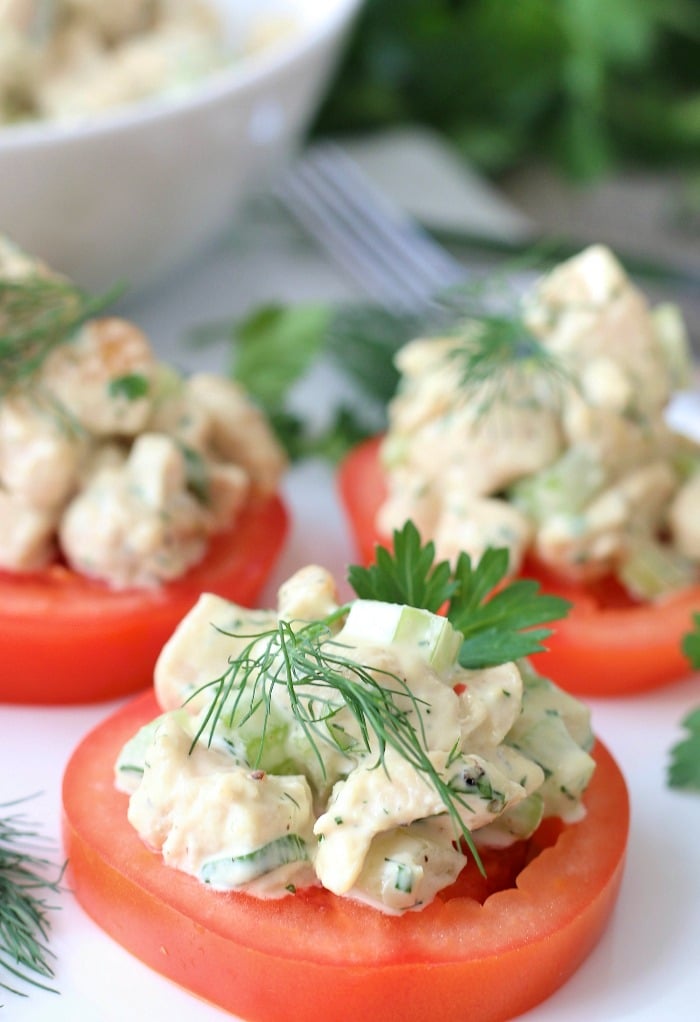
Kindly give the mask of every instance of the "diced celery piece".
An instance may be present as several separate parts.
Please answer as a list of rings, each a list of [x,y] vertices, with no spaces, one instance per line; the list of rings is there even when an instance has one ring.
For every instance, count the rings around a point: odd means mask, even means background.
[[[519,480],[510,487],[508,494],[514,505],[539,525],[556,514],[574,514],[582,510],[602,488],[605,482],[605,474],[602,466],[589,451],[579,445],[570,448],[553,464],[532,475]]]
[[[400,912],[430,902],[438,891],[454,882],[466,862],[465,855],[454,845],[454,832],[451,822],[443,816],[416,821],[408,826],[375,835],[355,886],[350,893],[351,897],[381,908],[384,912]]]
[[[557,686],[548,678],[538,673],[527,660],[520,660],[518,665],[523,682],[523,703],[519,725],[527,727],[543,716],[559,716],[573,739],[580,747],[587,751],[591,749],[594,743],[594,736],[591,724],[591,710],[586,704]]]
[[[639,537],[629,546],[627,556],[618,571],[618,577],[630,594],[643,600],[653,600],[696,583],[698,576],[697,565],[678,551],[650,537]]]
[[[284,865],[291,863],[308,861],[308,854],[305,841],[298,834],[286,834],[250,852],[241,855],[213,858],[203,864],[199,872],[199,879],[203,882],[219,889],[232,889],[243,885]]]
[[[544,800],[540,792],[534,792],[520,802],[508,807],[491,823],[486,826],[475,831],[474,835],[477,846],[497,847],[506,846],[514,841],[525,839],[531,836],[537,828],[542,820],[544,809]]]
[[[373,600],[356,600],[352,605],[343,628],[336,637],[334,641],[382,645],[402,644],[412,646],[439,675],[445,675],[455,663],[462,641],[462,636],[446,618],[423,609]]]
[[[560,715],[553,713],[532,724],[526,719],[521,718],[507,735],[507,742],[530,759],[539,764],[545,775],[545,781],[538,790],[544,800],[544,816],[558,815],[565,819],[578,816],[580,799],[589,782],[595,767],[595,761],[573,740]]]
[[[115,770],[117,777],[129,774],[141,777],[144,771],[146,753],[152,741],[158,726],[168,714],[161,714],[138,730],[123,746],[118,756],[115,766]]]

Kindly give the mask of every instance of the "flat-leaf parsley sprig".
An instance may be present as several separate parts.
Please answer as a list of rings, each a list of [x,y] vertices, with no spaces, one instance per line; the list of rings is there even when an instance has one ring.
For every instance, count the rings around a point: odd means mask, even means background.
[[[458,660],[464,668],[477,669],[498,665],[542,651],[544,641],[551,633],[551,629],[538,626],[565,617],[572,604],[562,597],[541,593],[539,583],[533,580],[520,579],[504,585],[508,570],[509,554],[505,548],[488,548],[475,566],[467,552],[460,553],[454,568],[447,562],[434,563],[435,548],[432,540],[422,546],[417,527],[410,521],[393,533],[393,553],[377,546],[374,564],[368,567],[352,566],[347,577],[359,597],[418,606],[434,611],[443,607],[450,622],[464,637]]]
[[[52,963],[54,956],[48,945],[50,922],[49,914],[58,907],[47,900],[46,894],[59,894],[63,870],[43,855],[44,844],[35,826],[22,812],[12,811],[23,799],[0,804],[0,988],[20,996],[27,996],[21,985],[27,984],[52,992],[57,992],[48,983],[54,976]]]
[[[700,706],[697,706],[686,715],[680,724],[689,734],[671,748],[671,760],[668,770],[668,782],[671,787],[700,791]],[[700,612],[693,615],[693,626],[683,639],[682,648],[691,666],[696,670],[700,670]]]
[[[466,798],[435,769],[427,750],[423,720],[424,704],[412,693],[405,680],[389,671],[352,660],[335,637],[334,626],[347,615],[352,604],[346,603],[318,622],[279,621],[275,627],[244,637],[249,640],[220,677],[200,687],[190,698],[207,690],[213,692],[193,740],[212,743],[220,720],[241,729],[255,714],[263,714],[256,766],[264,766],[266,743],[272,732],[273,691],[277,685],[284,688],[293,714],[304,733],[324,777],[326,772],[320,747],[330,744],[346,756],[356,750],[376,755],[376,767],[384,765],[386,751],[390,747],[415,768],[436,791],[454,825],[456,834],[464,840],[481,869],[480,861],[461,810],[470,811]],[[402,604],[433,611],[446,607],[447,617],[465,637],[458,657],[463,666],[473,668],[492,666],[538,651],[549,630],[532,627],[564,615],[570,604],[561,598],[538,595],[536,582],[503,584],[508,562],[507,550],[489,550],[475,567],[464,553],[453,571],[448,562],[435,563],[433,543],[422,545],[416,525],[410,522],[395,532],[392,551],[377,547],[375,564],[367,568],[352,565],[347,576],[358,597]],[[338,718],[341,711],[348,711],[355,726],[350,732]]]

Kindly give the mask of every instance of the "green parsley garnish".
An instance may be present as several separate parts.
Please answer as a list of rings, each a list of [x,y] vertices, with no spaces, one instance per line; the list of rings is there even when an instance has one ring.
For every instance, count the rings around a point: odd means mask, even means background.
[[[499,589],[507,575],[509,556],[505,548],[488,549],[475,567],[467,553],[461,553],[453,570],[447,561],[434,564],[435,547],[431,541],[422,546],[418,531],[411,521],[393,533],[393,553],[381,547],[376,548],[374,565],[367,568],[352,566],[347,577],[359,597],[422,607],[435,612],[445,605],[447,617],[453,626],[465,636],[458,659],[464,668],[475,669],[493,666],[543,651],[543,642],[552,630],[536,626],[564,617],[571,604],[561,597],[541,593],[538,582],[521,578]]]
[[[700,706],[693,710],[683,719],[682,726],[690,733],[671,749],[671,761],[668,773],[668,780],[671,787],[700,790]]]
[[[668,783],[670,787],[693,790],[700,790],[700,705],[687,714],[680,724],[688,731],[689,735],[673,746],[670,753],[671,760],[668,770]],[[700,670],[700,613],[694,613],[693,618],[693,626],[691,631],[685,635],[682,644],[682,649],[693,669]]]
[[[111,379],[108,388],[108,393],[111,398],[123,397],[130,401],[137,400],[148,395],[150,387],[149,380],[144,375],[137,373],[132,373]]]
[[[20,996],[26,996],[20,985],[26,983],[51,992],[57,992],[41,979],[51,980],[54,975],[52,965],[53,954],[48,947],[49,913],[57,907],[46,900],[42,892],[59,893],[62,871],[41,854],[41,841],[35,827],[21,813],[13,812],[8,815],[0,815],[0,988]],[[0,804],[0,813],[19,804],[15,802]],[[50,873],[58,874],[52,879],[48,878]],[[20,986],[14,985],[14,980],[19,981]]]

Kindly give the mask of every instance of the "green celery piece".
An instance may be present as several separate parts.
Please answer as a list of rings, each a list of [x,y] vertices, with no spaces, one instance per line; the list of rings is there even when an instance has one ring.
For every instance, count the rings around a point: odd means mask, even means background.
[[[571,447],[553,464],[530,476],[523,478],[510,487],[508,495],[512,502],[530,518],[540,524],[555,515],[575,513],[582,510],[600,490],[606,481],[602,466],[583,447]]]
[[[628,548],[628,554],[618,571],[618,577],[627,590],[635,597],[645,600],[653,600],[689,586],[697,582],[698,572],[696,564],[669,546],[661,543],[650,537],[640,537],[632,541]]]
[[[250,852],[235,856],[213,858],[204,863],[199,872],[199,880],[218,889],[228,889],[238,887],[289,863],[307,861],[308,855],[305,841],[298,834],[285,834]]]
[[[452,626],[446,618],[424,609],[376,600],[364,600],[358,599],[352,605],[342,630],[336,637],[335,641],[341,643],[345,641],[382,645],[402,644],[413,647],[439,675],[445,675],[455,663],[461,645],[462,637]]]
[[[115,769],[118,774],[133,774],[142,775],[144,771],[145,756],[157,729],[168,714],[161,714],[142,727],[124,744],[117,758]]]

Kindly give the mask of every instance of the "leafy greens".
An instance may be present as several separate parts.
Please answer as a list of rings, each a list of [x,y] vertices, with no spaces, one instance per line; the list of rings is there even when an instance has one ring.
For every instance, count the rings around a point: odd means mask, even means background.
[[[377,546],[374,564],[368,567],[350,566],[348,579],[358,597],[400,603],[435,611],[443,607],[449,621],[464,637],[458,660],[464,668],[476,669],[494,666],[541,651],[552,630],[537,626],[566,616],[570,602],[560,597],[541,593],[539,584],[532,580],[517,580],[504,585],[508,570],[508,550],[501,548],[489,548],[475,566],[467,553],[461,552],[453,570],[448,561],[434,563],[435,546],[431,541],[422,546],[417,527],[410,521],[393,535],[393,552]]]
[[[700,705],[689,712],[682,721],[682,726],[689,734],[671,748],[671,760],[668,770],[668,782],[671,787],[700,791]],[[693,615],[693,628],[683,639],[682,648],[691,666],[696,670],[700,669],[700,612]]]

